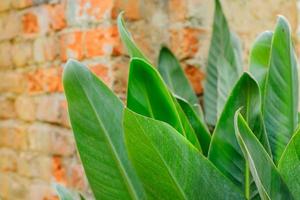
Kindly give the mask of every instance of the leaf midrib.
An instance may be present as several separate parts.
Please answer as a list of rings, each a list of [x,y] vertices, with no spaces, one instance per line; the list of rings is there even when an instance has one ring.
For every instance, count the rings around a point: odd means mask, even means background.
[[[259,175],[257,174],[257,170],[255,166],[255,164],[249,151],[244,141],[244,140],[241,135],[238,125],[237,124],[238,133],[239,131],[238,135],[239,133],[238,137],[240,138],[239,141],[243,144],[244,148],[245,152],[246,151],[248,158],[251,161],[248,163],[253,163],[251,164],[254,169],[254,172],[251,173],[255,173],[256,177],[258,178],[257,181],[259,181],[259,182],[261,186],[263,191],[267,197],[268,199],[266,200],[270,200],[270,198],[263,185],[261,180],[260,179]]]
[[[151,140],[145,132],[142,126],[136,116],[133,116],[135,119],[137,123],[137,124],[142,131],[144,135],[148,140],[153,148],[157,153],[160,159],[163,163],[167,169],[167,171],[169,175],[170,176],[172,181],[175,185],[179,192],[180,196],[184,197],[182,198],[184,199],[188,199],[174,176],[169,167],[166,163],[162,157],[162,154],[161,156],[160,152],[153,144]]]
[[[114,156],[113,157],[121,174],[123,178],[122,180],[123,180],[127,188],[130,195],[133,199],[138,199],[136,192],[133,189],[132,183],[129,180],[129,178],[125,170],[114,146],[110,138],[107,133],[108,132],[102,122],[89,96],[85,89],[81,83],[79,78],[77,72],[75,72],[75,76],[79,84],[87,98],[88,102],[92,109],[93,113],[94,113],[99,124],[100,128],[102,128],[105,136],[109,144],[109,148]],[[90,85],[94,87],[91,83]],[[92,77],[93,79],[93,74]]]

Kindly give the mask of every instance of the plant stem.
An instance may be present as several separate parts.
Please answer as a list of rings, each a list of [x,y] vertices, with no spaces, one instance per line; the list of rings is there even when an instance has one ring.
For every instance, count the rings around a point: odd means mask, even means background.
[[[250,199],[250,172],[249,167],[249,163],[246,159],[245,164],[245,199],[248,200]]]

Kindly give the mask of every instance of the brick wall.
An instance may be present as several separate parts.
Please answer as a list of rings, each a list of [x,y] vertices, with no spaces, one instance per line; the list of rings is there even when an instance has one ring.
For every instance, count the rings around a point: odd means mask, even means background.
[[[159,48],[163,44],[168,45],[180,59],[198,94],[202,93],[203,68],[207,55],[213,11],[213,0],[0,0],[0,199],[26,200],[55,199],[55,195],[51,187],[51,183],[58,182],[85,192],[89,189],[76,154],[73,137],[70,130],[61,80],[61,76],[64,63],[70,57],[75,58],[85,63],[114,90],[124,100],[126,89],[126,81],[128,66],[128,59],[119,39],[115,20],[120,10],[125,10],[125,15],[128,27],[139,45],[155,64]],[[276,20],[276,15],[280,13],[288,17],[295,31],[297,27],[297,9],[295,0],[245,0],[241,1],[223,0],[224,8],[233,29],[238,32],[243,41],[245,56],[248,52],[250,45],[257,34],[264,30],[273,28]]]

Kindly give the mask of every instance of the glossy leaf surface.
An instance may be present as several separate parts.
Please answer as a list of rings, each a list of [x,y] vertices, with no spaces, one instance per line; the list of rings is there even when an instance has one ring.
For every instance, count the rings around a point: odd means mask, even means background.
[[[122,128],[123,106],[122,102],[112,93],[106,85],[102,82],[83,65],[76,61],[70,60],[66,65],[64,71],[63,80],[64,88],[68,103],[68,109],[73,130],[78,150],[90,185],[96,199],[114,199],[118,198],[129,199],[138,199],[143,198],[143,190],[128,160],[127,151],[125,150],[124,137]]]
[[[268,151],[270,151],[264,127],[260,108],[261,102],[259,88],[256,82],[251,75],[245,72],[235,86],[230,95],[214,131],[212,138],[208,157],[215,165],[223,173],[238,186],[243,190],[250,190],[250,197],[254,198],[257,193],[254,183],[250,184],[251,180],[248,173],[249,172],[245,160],[235,136],[234,123],[234,119],[235,111],[241,107],[243,107],[243,113],[257,137]],[[247,184],[245,180],[249,181]]]
[[[185,137],[199,150],[202,154],[202,148],[198,139],[197,134],[196,134],[194,129],[192,125],[189,120],[188,116],[185,113],[183,109],[177,100],[173,96],[173,101],[175,105],[179,116],[183,127],[185,132]]]
[[[253,133],[242,116],[238,111],[235,116],[235,131],[238,142],[242,150],[245,157],[249,163],[250,169],[255,182],[259,192],[261,199],[284,200],[293,199],[290,192],[287,187],[275,166],[272,160],[267,153],[264,148]]]
[[[279,17],[277,23],[274,33],[271,52],[270,64],[268,76],[266,82],[264,110],[263,110],[266,129],[269,139],[275,163],[277,163],[296,128],[298,123],[298,79],[297,64],[292,44],[289,24],[284,17]]]
[[[185,139],[182,135],[178,134],[176,130],[164,122],[159,121],[139,115],[127,109],[125,111],[124,123],[126,142],[130,158],[143,184],[147,194],[147,199],[231,199],[242,199],[242,193],[225,177]]]
[[[299,128],[291,139],[283,153],[278,165],[278,167],[279,171],[286,183],[291,192],[295,198],[296,199],[300,199],[300,130]]]
[[[228,25],[220,4],[219,0],[215,0],[215,10],[213,26],[213,30],[209,53],[208,58],[208,62],[206,70],[206,82],[204,88],[204,109],[207,123],[211,125],[215,125],[222,111],[227,98],[231,90],[235,83],[239,78],[242,72],[241,58],[239,58],[240,55],[239,50],[239,46],[237,38],[230,32]]]
[[[200,149],[200,144],[199,144],[196,136],[185,118],[184,114],[176,104],[175,100],[164,83],[157,70],[149,64],[143,60],[138,58],[133,58],[131,61],[130,68],[128,85],[127,104],[128,108],[142,115],[156,119],[167,123],[174,127],[178,132],[182,134],[190,140],[194,145]]]
[[[264,94],[265,87],[265,83],[269,67],[270,56],[273,33],[270,31],[265,31],[257,37],[252,47],[250,55],[250,64],[249,69],[251,74],[254,76],[258,83],[260,87],[262,95],[263,94]]]
[[[188,102],[183,99],[179,98],[177,98],[177,100],[188,119],[196,134],[199,142],[200,142],[201,148],[203,152],[204,155],[207,156],[211,138],[211,136],[208,129],[205,124],[200,118],[194,110],[194,109]]]
[[[189,81],[184,73],[183,69],[181,67],[179,62],[173,54],[168,48],[164,47],[160,50],[158,66],[158,70],[166,84],[172,92],[173,93],[181,97],[186,100],[192,104],[196,104],[199,103],[198,99]]]

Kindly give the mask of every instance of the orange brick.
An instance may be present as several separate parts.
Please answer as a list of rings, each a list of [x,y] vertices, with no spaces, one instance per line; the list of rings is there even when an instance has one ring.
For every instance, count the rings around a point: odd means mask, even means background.
[[[117,26],[113,26],[110,28],[111,40],[113,44],[113,50],[112,55],[115,56],[119,56],[124,53],[123,45],[120,38]]]
[[[29,93],[52,92],[61,92],[63,91],[62,82],[61,77],[62,79],[62,68],[58,67],[51,67],[49,68],[40,68],[36,70],[32,71],[27,74],[28,88],[29,89],[27,89]]]
[[[201,35],[205,34],[207,32],[206,31],[202,29],[192,28],[182,28],[184,29],[175,30],[171,30],[170,33],[171,33],[170,38],[171,48],[174,52],[179,58],[180,59],[185,59],[194,57],[195,55],[198,51],[200,46],[200,42],[199,42]]]
[[[30,12],[28,13],[27,13],[22,16],[23,32],[29,34],[33,33],[37,33],[39,31],[39,27],[38,18],[36,15],[36,14]]]
[[[113,2],[115,1],[109,0],[80,0],[80,4],[79,15],[82,16],[87,15],[98,20],[102,19],[106,13],[107,14],[110,13],[111,10],[113,6]]]
[[[122,11],[124,11],[125,16],[126,20],[137,20],[141,18],[140,9],[140,0],[115,0],[115,2],[114,6],[112,10],[112,18],[115,19],[117,18],[118,14]]]
[[[47,5],[47,8],[50,20],[50,27],[54,30],[60,30],[66,27],[65,10],[65,5],[63,4],[56,4],[54,5]]]
[[[75,32],[66,33],[62,35],[61,34],[60,43],[60,55],[62,60],[65,61],[69,58],[74,58],[79,60],[83,59],[83,52],[82,45],[83,47],[82,39],[83,33],[79,31],[75,31]]]
[[[63,165],[62,163],[62,159],[61,156],[53,156],[52,159],[52,169],[53,175],[56,181],[61,183],[66,184],[67,180],[66,182],[66,170]]]
[[[100,56],[105,54],[104,44],[106,43],[108,39],[108,35],[106,31],[101,28],[97,29],[95,29],[87,31],[85,37],[86,56],[89,58],[96,56]]]
[[[203,93],[203,89],[202,82],[204,80],[205,76],[203,72],[198,68],[194,66],[190,65],[187,65],[185,69],[185,72],[192,85],[194,90],[198,95]]]
[[[87,31],[85,37],[85,41],[86,57],[90,58],[92,57],[106,55],[120,55],[121,53],[121,45],[116,25],[112,27],[104,28],[100,28],[94,29]]]

